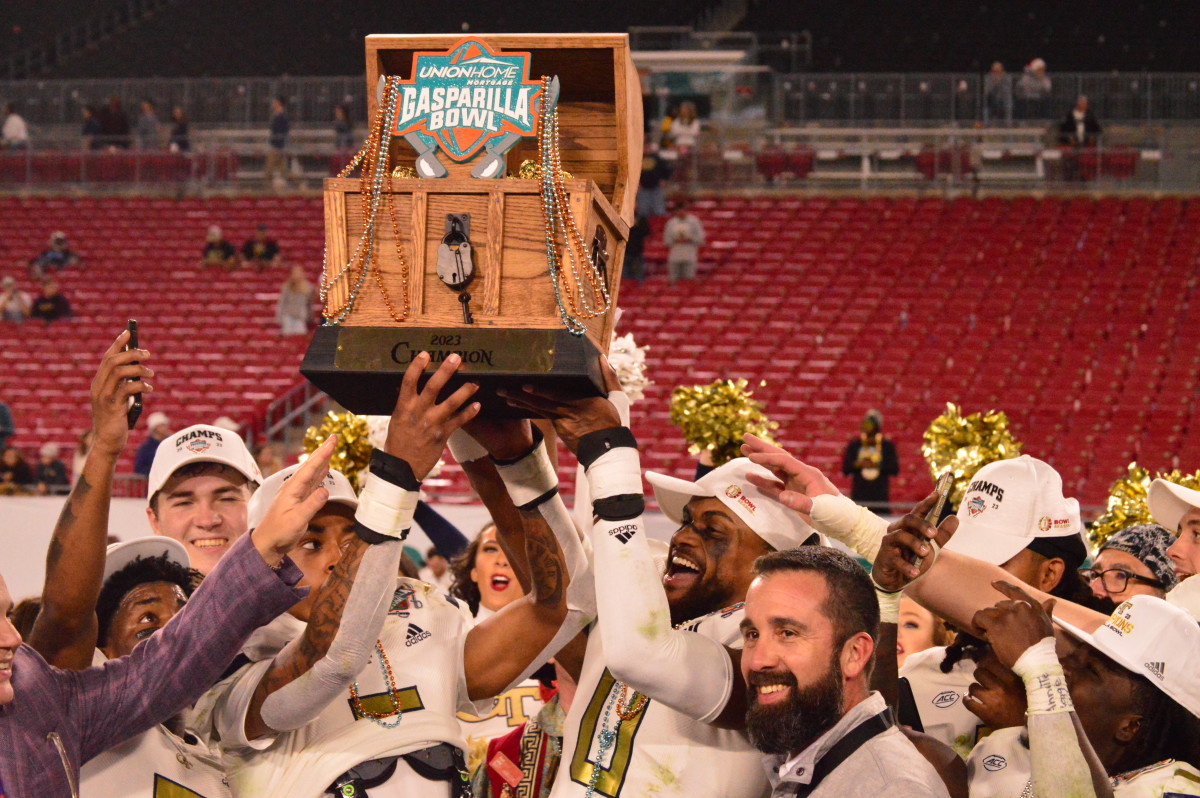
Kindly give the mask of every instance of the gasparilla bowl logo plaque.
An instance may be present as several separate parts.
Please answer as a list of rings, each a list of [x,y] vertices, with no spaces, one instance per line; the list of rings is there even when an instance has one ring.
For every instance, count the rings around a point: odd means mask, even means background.
[[[447,52],[414,52],[412,78],[402,83],[394,133],[401,136],[416,135],[429,150],[440,149],[451,161],[468,161],[491,143],[536,135],[538,125],[537,98],[541,91],[541,82],[528,78],[530,56],[529,52],[494,52],[481,40],[465,39]]]

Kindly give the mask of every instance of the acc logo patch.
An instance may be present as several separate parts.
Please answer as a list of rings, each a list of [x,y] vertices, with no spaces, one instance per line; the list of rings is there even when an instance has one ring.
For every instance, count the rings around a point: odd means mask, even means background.
[[[933,698],[931,702],[936,708],[942,709],[946,709],[957,703],[960,697],[959,693],[952,690],[948,690],[940,693]]]
[[[967,505],[969,516],[974,517],[982,513],[986,509],[985,500],[977,496],[970,499]]]
[[[987,771],[994,772],[1004,769],[1007,765],[1006,759],[1002,756],[994,754],[988,756],[983,759],[983,763],[984,767]]]
[[[393,133],[403,136],[414,132],[430,149],[438,148],[455,162],[468,161],[492,140],[512,134],[518,137],[534,136],[538,125],[536,98],[541,92],[541,82],[528,80],[529,52],[493,52],[483,40],[465,39],[446,52],[414,52],[411,80],[400,82],[399,107]]]

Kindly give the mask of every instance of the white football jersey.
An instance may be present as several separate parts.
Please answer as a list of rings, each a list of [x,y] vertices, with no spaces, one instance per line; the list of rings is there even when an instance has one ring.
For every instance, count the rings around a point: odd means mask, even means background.
[[[1031,778],[1031,758],[1025,726],[999,729],[984,737],[976,744],[967,760],[969,798],[1021,798]]]
[[[1200,796],[1200,770],[1187,763],[1172,760],[1168,760],[1118,777],[1113,780],[1115,798],[1163,798],[1167,796]]]
[[[693,798],[760,798],[771,793],[761,754],[751,745],[745,733],[720,728],[692,719],[652,699],[620,725],[616,740],[597,765],[599,730],[614,690],[620,689],[604,665],[605,659],[598,628],[591,631],[577,691],[564,725],[562,759],[550,798],[582,798],[594,780],[596,798],[632,798],[677,795]],[[740,605],[688,624],[686,628],[727,646],[741,648],[742,642],[739,626],[743,613]],[[610,712],[607,728],[613,729],[617,719],[615,708]],[[604,623],[603,615],[596,623]]]
[[[947,673],[942,673],[940,666],[946,651],[945,647],[935,647],[908,655],[898,675],[908,679],[924,732],[952,748],[965,760],[985,729],[980,719],[964,706],[962,698],[974,681],[975,661],[962,659]]]
[[[468,700],[463,663],[464,643],[474,623],[466,607],[422,581],[401,578],[379,641],[387,657],[384,664],[376,648],[356,681],[360,702],[353,702],[349,690],[303,728],[248,743],[244,738],[244,718],[255,687],[270,666],[270,658],[252,663],[210,691],[212,724],[218,733],[233,796],[282,795],[292,798],[318,798],[342,773],[364,761],[407,753],[441,743],[466,747],[456,711],[478,712],[478,707]],[[263,629],[258,639],[252,637],[245,650],[262,654],[264,639],[290,640],[303,630],[303,624],[286,613]],[[402,713],[381,719],[382,726],[361,712],[385,714],[395,711],[384,672],[390,665]]]
[[[541,684],[535,679],[527,679],[496,697],[490,706],[478,714],[459,711],[458,716],[467,745],[466,749],[468,768],[473,773],[485,758],[488,744],[493,739],[506,734],[536,717],[544,705]]]
[[[106,751],[83,765],[80,776],[80,798],[229,798],[230,794],[220,760],[202,744],[189,745],[159,725]]]

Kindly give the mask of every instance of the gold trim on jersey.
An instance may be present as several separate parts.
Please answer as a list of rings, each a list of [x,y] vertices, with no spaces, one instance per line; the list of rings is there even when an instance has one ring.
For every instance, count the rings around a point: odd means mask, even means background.
[[[572,757],[570,771],[572,780],[585,786],[589,785],[596,764],[588,758],[591,748],[597,737],[597,729],[605,706],[614,688],[620,689],[618,684],[606,667],[601,676],[596,689],[581,720],[575,750]],[[619,732],[610,754],[609,767],[603,768],[595,784],[595,794],[615,798],[619,795],[630,763],[634,738],[650,702],[646,701],[629,717],[621,721]]]
[[[153,793],[154,798],[206,798],[202,794],[175,782],[159,774],[155,774]]]
[[[392,694],[386,691],[376,694],[359,696],[359,703],[366,711],[383,715],[394,715],[398,704],[401,713],[425,709],[423,703],[416,686],[397,689],[394,704]],[[347,700],[356,721],[369,718],[358,710],[353,700]]]

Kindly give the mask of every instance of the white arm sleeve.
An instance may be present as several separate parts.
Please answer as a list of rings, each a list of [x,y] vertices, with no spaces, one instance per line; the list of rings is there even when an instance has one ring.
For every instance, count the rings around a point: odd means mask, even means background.
[[[604,609],[594,634],[600,633],[607,665],[614,678],[653,699],[701,722],[710,722],[720,714],[730,698],[733,684],[733,666],[727,650],[717,642],[697,633],[672,629],[668,602],[640,518],[615,522],[596,520],[592,528],[596,604]],[[636,449],[624,447],[607,451],[588,468],[588,478],[594,500],[642,491],[639,455]]]
[[[866,508],[859,506],[843,495],[821,495],[813,498],[813,505],[810,515],[813,526],[818,531],[843,543],[869,562],[874,562],[889,525],[887,521]]]
[[[277,732],[298,729],[315,719],[326,706],[342,694],[365,666],[386,619],[396,582],[403,546],[402,540],[393,540],[369,546],[360,563],[340,617],[338,629],[325,655],[307,671],[266,698],[261,709],[262,721]],[[292,640],[278,655],[277,659],[295,651],[302,643],[303,637]]]
[[[510,689],[529,677],[531,673],[551,658],[593,621],[596,613],[590,548],[580,535],[561,497],[556,491],[558,480],[546,453],[544,441],[533,453],[512,465],[498,465],[497,469],[513,502],[520,508],[553,490],[554,494],[531,509],[540,514],[554,535],[563,554],[568,574],[568,586],[566,596],[567,616],[552,640],[517,678],[504,689]]]

